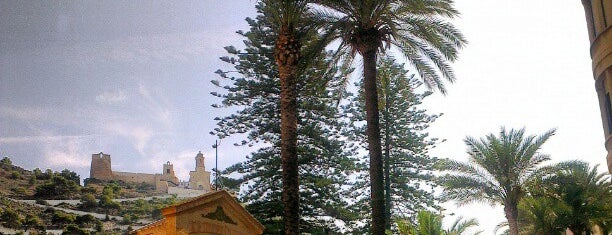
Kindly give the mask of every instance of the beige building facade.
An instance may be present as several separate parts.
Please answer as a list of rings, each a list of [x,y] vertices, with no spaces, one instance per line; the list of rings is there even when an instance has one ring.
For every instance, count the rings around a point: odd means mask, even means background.
[[[225,191],[214,191],[187,201],[162,209],[163,219],[154,222],[136,230],[130,232],[129,234],[142,235],[177,235],[198,234],[207,235],[211,234],[220,235],[258,235],[263,233],[264,227],[250,214],[229,194]]]
[[[607,159],[608,171],[612,174],[612,79],[612,0],[582,0],[586,18],[590,42],[590,53],[592,60],[592,67],[594,80],[600,108],[605,140],[604,144],[607,151]]]
[[[194,171],[190,171],[189,188],[194,189],[201,190],[212,191],[212,188],[210,182],[211,171],[206,171],[205,164],[205,159],[203,154],[200,152],[195,156],[196,166]]]

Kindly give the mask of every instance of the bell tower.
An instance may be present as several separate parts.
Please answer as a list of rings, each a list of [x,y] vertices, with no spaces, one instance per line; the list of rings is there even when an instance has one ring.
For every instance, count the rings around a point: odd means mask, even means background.
[[[195,158],[196,162],[196,172],[198,168],[202,168],[202,170],[205,170],[205,165],[204,160],[205,160],[204,156],[201,152],[201,150],[196,156]]]
[[[213,190],[210,183],[210,178],[211,172],[205,170],[205,158],[201,151],[195,156],[196,164],[195,170],[189,173],[190,177],[189,182],[189,188],[194,189],[209,191]]]

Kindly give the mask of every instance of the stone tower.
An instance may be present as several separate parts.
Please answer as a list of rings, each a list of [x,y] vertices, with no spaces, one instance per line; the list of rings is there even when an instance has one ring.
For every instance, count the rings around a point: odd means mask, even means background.
[[[161,174],[166,175],[175,175],[173,168],[173,166],[170,162],[169,160],[167,163],[163,165],[163,173]]]
[[[210,183],[210,178],[211,172],[206,171],[204,161],[205,159],[203,154],[200,152],[195,156],[196,164],[195,171],[192,171],[188,174],[190,175],[189,184],[189,188],[208,191],[212,190]]]
[[[93,178],[103,180],[112,180],[113,178],[111,166],[111,158],[109,154],[104,154],[101,152],[97,154],[92,154],[92,158],[90,172],[90,178]]]
[[[601,115],[604,133],[604,144],[607,151],[607,161],[609,173],[612,173],[612,80],[612,1],[608,0],[582,0],[585,12],[591,47],[590,48],[590,53],[592,60],[592,64],[593,76],[595,80],[595,84]]]
[[[163,171],[161,179],[165,181],[171,182],[177,185],[179,184],[179,180],[178,179],[175,175],[174,168],[173,170],[173,166],[169,161],[165,164],[163,164]]]
[[[195,158],[196,162],[196,171],[198,168],[202,168],[203,171],[205,169],[205,165],[204,161],[205,159],[202,153],[200,151],[196,156]]]

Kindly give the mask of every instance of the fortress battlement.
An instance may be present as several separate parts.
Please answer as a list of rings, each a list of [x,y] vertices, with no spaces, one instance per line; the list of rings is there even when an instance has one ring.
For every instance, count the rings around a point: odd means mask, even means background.
[[[124,182],[145,183],[156,186],[156,190],[167,192],[169,187],[177,187],[180,183],[174,172],[173,166],[168,160],[163,166],[163,172],[154,174],[126,172],[117,172],[112,170],[111,159],[110,154],[105,154],[101,152],[96,154],[92,154],[92,158],[90,172],[90,178],[107,181],[115,180]],[[203,163],[204,159],[203,155],[200,151],[196,157],[196,170],[199,174],[193,174],[190,171],[190,186],[187,188],[211,191],[212,189],[210,183],[210,171],[205,171]],[[195,185],[197,181],[197,186]]]

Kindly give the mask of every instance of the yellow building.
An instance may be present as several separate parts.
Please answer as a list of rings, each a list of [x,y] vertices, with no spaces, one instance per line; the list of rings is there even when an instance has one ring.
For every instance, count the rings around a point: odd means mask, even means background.
[[[184,202],[162,209],[163,219],[159,220],[129,233],[136,235],[180,235],[184,234],[219,235],[259,235],[263,233],[264,227],[250,214],[229,194],[225,191],[211,192]]]
[[[210,183],[210,178],[211,172],[205,170],[205,159],[203,154],[200,151],[195,158],[196,162],[196,166],[194,171],[190,171],[189,188],[194,189],[200,190],[213,191]]]
[[[595,85],[598,97],[603,125],[605,140],[605,146],[608,153],[607,158],[608,170],[612,174],[612,98],[611,96],[612,90],[612,26],[612,0],[581,0],[585,10],[590,41],[591,45],[590,49],[590,53],[592,60],[593,75],[595,80]]]

